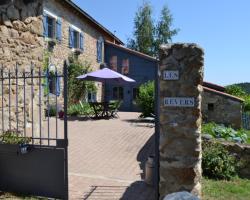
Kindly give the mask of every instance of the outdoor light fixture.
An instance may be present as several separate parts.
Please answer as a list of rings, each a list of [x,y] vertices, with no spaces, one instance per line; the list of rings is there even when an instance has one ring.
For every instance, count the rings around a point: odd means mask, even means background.
[[[18,147],[20,147],[20,153],[23,154],[27,154],[28,153],[30,149],[29,150],[29,145],[27,144],[22,144]]]

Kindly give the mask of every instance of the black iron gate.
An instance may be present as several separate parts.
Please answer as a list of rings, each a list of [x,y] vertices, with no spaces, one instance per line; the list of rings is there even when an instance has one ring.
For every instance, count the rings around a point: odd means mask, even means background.
[[[68,148],[67,105],[67,63],[65,60],[63,69],[57,69],[54,65],[47,69],[38,68],[32,64],[29,71],[25,70],[20,70],[17,63],[13,70],[7,68],[11,66],[2,66],[0,77],[0,117],[1,115],[0,125],[0,191],[47,197],[64,199],[68,199]]]

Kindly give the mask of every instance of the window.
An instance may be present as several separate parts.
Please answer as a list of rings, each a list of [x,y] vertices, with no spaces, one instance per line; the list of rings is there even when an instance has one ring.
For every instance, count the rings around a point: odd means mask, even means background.
[[[103,61],[103,51],[104,41],[102,37],[100,37],[97,41],[97,62],[99,63]]]
[[[51,39],[58,39],[56,40],[61,41],[62,37],[62,32],[61,27],[62,25],[61,18],[60,18],[49,12],[45,10],[44,11],[43,18],[44,36],[45,37]]]
[[[83,34],[80,29],[77,28],[73,26],[72,26],[70,27],[69,28],[69,47],[75,49],[79,49],[83,50],[84,42]]]
[[[117,56],[111,56],[109,66],[110,64],[110,69],[116,71],[117,71]]]
[[[133,100],[136,100],[139,94],[139,88],[133,88]]]
[[[122,74],[126,75],[129,74],[129,59],[127,58],[125,59],[123,59],[122,62]]]
[[[87,102],[96,102],[96,92],[88,92]]]
[[[56,77],[54,76],[50,76],[48,80],[49,82],[49,93],[54,94],[56,94]]]
[[[55,19],[54,19],[51,17],[47,16],[47,20],[48,30],[48,37],[50,38],[54,38],[55,36]]]
[[[123,98],[123,87],[114,87],[113,90],[113,99],[116,100],[122,100]]]
[[[208,111],[214,111],[214,104],[213,103],[209,103],[208,106]]]

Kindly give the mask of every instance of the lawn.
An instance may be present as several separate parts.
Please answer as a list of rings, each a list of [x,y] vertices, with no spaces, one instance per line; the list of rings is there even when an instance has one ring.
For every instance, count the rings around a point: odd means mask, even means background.
[[[247,130],[246,132],[248,136],[248,140],[247,143],[250,144],[250,130]]]
[[[203,195],[202,200],[249,200],[250,198],[250,180],[246,179],[234,178],[234,179],[230,181],[220,180],[215,180],[203,178],[202,183],[202,193]],[[43,198],[30,197],[18,196],[20,197],[7,193],[0,193],[0,199],[6,199],[27,200],[42,200]]]
[[[226,180],[218,181],[204,178],[202,182],[202,186],[203,200],[249,200],[250,198],[250,180],[236,178],[230,181],[224,181]]]

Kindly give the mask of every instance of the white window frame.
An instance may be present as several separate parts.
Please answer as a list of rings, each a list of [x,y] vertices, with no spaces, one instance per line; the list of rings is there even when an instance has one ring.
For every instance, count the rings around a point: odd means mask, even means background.
[[[72,31],[76,31],[78,34],[77,38],[78,36],[77,47],[74,47],[74,42],[73,45],[72,51],[75,51],[80,49],[80,34],[83,34],[83,31],[79,28],[74,25],[71,24],[70,27],[74,30]]]
[[[97,93],[95,92],[87,92],[86,97],[86,102],[96,102],[97,100]],[[89,93],[91,97],[89,100]]]
[[[46,37],[47,40],[51,40],[52,39],[52,40],[56,39],[56,34],[57,36],[56,31],[57,31],[56,28],[56,23],[58,19],[58,16],[54,14],[46,9],[44,9],[43,12],[49,17],[53,19],[53,31],[52,29],[53,33],[53,37],[51,38],[52,37]]]

